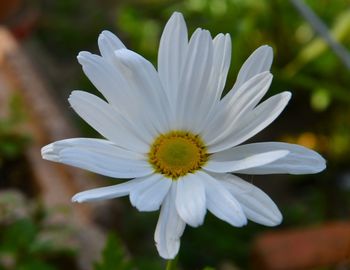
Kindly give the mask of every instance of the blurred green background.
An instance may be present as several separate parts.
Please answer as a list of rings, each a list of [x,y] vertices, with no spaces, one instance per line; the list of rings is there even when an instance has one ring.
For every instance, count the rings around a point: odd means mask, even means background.
[[[69,104],[65,101],[72,89],[81,89],[97,93],[80,69],[75,57],[80,50],[87,50],[97,53],[97,37],[102,30],[107,29],[116,33],[127,46],[156,64],[159,39],[166,21],[175,10],[184,14],[190,34],[198,27],[209,29],[213,36],[221,32],[231,34],[233,46],[232,60],[226,88],[231,89],[239,68],[252,51],[264,43],[274,48],[274,62],[272,68],[274,80],[268,96],[289,89],[293,95],[292,100],[284,112],[272,125],[255,137],[253,141],[274,140],[301,144],[320,152],[327,160],[327,171],[316,175],[300,176],[244,177],[264,189],[278,204],[284,216],[284,222],[278,229],[302,227],[312,224],[320,224],[330,220],[349,220],[350,206],[350,74],[348,69],[288,0],[190,0],[186,1],[136,0],[127,1],[95,0],[67,0],[53,1],[37,0],[23,2],[21,8],[35,11],[37,18],[35,26],[22,42],[29,50],[55,89],[55,96],[65,112]],[[193,229],[188,226],[183,237],[180,255],[180,265],[185,269],[202,269],[206,266],[222,269],[249,269],[251,245],[255,235],[272,229],[250,223],[247,227],[236,229],[208,214],[204,226]],[[116,247],[121,239],[129,253],[130,263],[140,269],[162,269],[163,264],[157,254],[152,240],[158,213],[139,213],[129,205],[128,199],[119,199],[124,206],[118,211],[119,220],[101,226],[115,234],[110,239],[104,256],[105,262],[96,263],[96,269],[134,269],[128,264],[113,268],[114,260],[122,258],[124,253]],[[328,27],[334,39],[345,47],[350,49],[350,0],[309,0],[305,2]],[[9,164],[21,155],[21,150],[31,141],[23,134],[11,135],[11,126],[16,126],[16,122],[26,120],[16,117],[17,110],[13,110],[13,119],[0,119],[0,164]],[[81,120],[69,112],[85,136],[99,136]],[[46,268],[28,266],[19,269],[61,269],[51,260],[47,260]],[[10,269],[2,261],[2,250],[12,250],[0,243],[0,269]],[[32,226],[37,231],[41,229],[40,222],[34,220]],[[12,226],[23,226],[15,223],[2,222],[0,217],[0,224],[8,224],[10,231]],[[13,25],[15,20],[6,19],[5,23]],[[103,182],[109,184],[116,180],[108,179]],[[32,250],[24,245],[24,249]]]

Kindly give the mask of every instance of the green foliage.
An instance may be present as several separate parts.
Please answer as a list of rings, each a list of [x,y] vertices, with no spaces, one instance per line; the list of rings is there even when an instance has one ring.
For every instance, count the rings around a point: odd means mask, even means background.
[[[97,36],[101,30],[108,27],[108,21],[105,12],[106,12],[100,2],[88,0],[82,2],[78,0],[61,0],[59,1],[42,1],[41,8],[43,9],[42,16],[39,22],[38,35],[43,42],[47,45],[56,49],[52,52],[62,57],[71,58],[79,49],[83,49],[88,44],[95,42]]]
[[[0,270],[57,270],[62,269],[54,261],[58,260],[72,266],[71,260],[74,253],[74,249],[67,240],[67,234],[65,226],[55,226],[47,224],[48,215],[40,206],[24,198],[20,193],[12,191],[3,191],[0,195]],[[60,239],[65,239],[66,243],[61,246],[54,236],[58,233]]]
[[[23,122],[25,120],[24,113],[22,109],[22,104],[21,100],[18,96],[14,95],[10,100],[9,105],[9,113],[8,117],[4,118],[0,118],[0,167],[3,160],[8,159],[12,159],[16,158],[21,154],[23,150],[27,145],[30,140],[28,136],[23,134],[19,131],[19,127]]]
[[[127,258],[120,241],[115,234],[111,233],[110,233],[107,238],[106,245],[102,253],[102,257],[100,262],[96,262],[94,266],[94,270],[128,270],[132,269],[130,261]]]

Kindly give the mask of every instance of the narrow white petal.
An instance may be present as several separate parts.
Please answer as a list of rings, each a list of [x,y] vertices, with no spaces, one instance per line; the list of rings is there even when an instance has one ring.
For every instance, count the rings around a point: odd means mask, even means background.
[[[267,226],[275,226],[280,224],[282,220],[282,215],[276,205],[267,194],[260,189],[253,185],[243,180],[236,176],[227,174],[217,175],[217,179],[221,180],[225,186],[232,194],[238,200],[242,207],[244,212],[249,219],[257,223]]]
[[[213,117],[213,113],[218,104],[222,94],[225,85],[228,72],[231,60],[231,39],[229,34],[224,35],[220,33],[214,38],[213,43],[213,62],[212,66],[211,73],[207,87],[208,91],[202,95],[202,108],[201,113],[203,114],[201,123],[199,123],[198,131],[201,133],[209,121]],[[222,109],[222,106],[219,107]]]
[[[131,151],[122,148],[107,140],[102,139],[84,138],[69,138],[71,139],[66,139],[54,142],[45,146],[41,149],[42,158],[53,161],[58,161],[60,151],[67,148],[79,148],[88,149],[93,152],[96,152],[107,155],[111,155],[117,158],[121,158],[133,160],[145,160],[145,155],[141,154]]]
[[[271,163],[284,157],[288,155],[289,151],[285,150],[276,150],[272,151],[260,153],[256,153],[242,157],[230,156],[228,152],[220,152],[213,154],[208,162],[203,168],[208,171],[220,173],[229,172],[233,172],[259,167]]]
[[[257,143],[242,145],[220,152],[220,154],[229,157],[243,159],[250,156],[262,153],[274,151],[286,150],[290,152],[284,157],[273,162],[263,165],[263,166],[240,170],[236,173],[255,174],[282,174],[286,173],[291,174],[310,174],[317,173],[325,169],[326,163],[323,157],[316,152],[305,147],[298,145],[279,142],[264,142],[262,143]]]
[[[218,34],[213,41],[214,46],[213,67],[211,76],[210,81],[214,85],[215,99],[216,101],[220,99],[225,86],[227,76],[230,65],[231,59],[231,48],[232,50],[231,38],[229,34]]]
[[[128,195],[131,189],[132,190],[138,182],[137,178],[117,185],[110,186],[93,189],[85,191],[78,193],[72,197],[72,201],[80,203],[84,202],[93,201],[103,200],[116,198]]]
[[[273,57],[273,52],[271,47],[266,45],[264,45],[255,50],[245,62],[242,66],[237,77],[237,79],[233,88],[231,91],[235,91],[237,89],[247,81],[251,78],[260,73],[267,71],[269,71],[272,63]]]
[[[85,74],[98,90],[100,91],[110,104],[117,106],[128,100],[131,101],[133,97],[129,95],[128,88],[128,84],[126,80],[114,69],[112,64],[105,59],[97,55],[92,54],[88,52],[80,52],[77,58],[82,67]]]
[[[268,90],[271,84],[273,76],[270,72],[266,71],[258,74],[248,80],[244,83],[235,91],[231,91],[224,97],[220,103],[220,106],[222,106],[230,113],[238,114],[241,110],[248,111],[252,110],[260,101],[265,94]],[[236,108],[234,110],[230,110],[231,106]]]
[[[111,32],[106,30],[104,30],[104,32],[103,30],[99,36],[98,41],[98,43],[99,49],[102,56],[104,58],[108,61],[112,61],[114,57],[114,52],[117,50],[126,48],[125,47],[125,46],[119,38]]]
[[[162,205],[155,233],[155,240],[157,249],[160,256],[165,259],[173,259],[177,254],[179,250],[180,246],[180,238],[184,231],[186,223],[184,222],[178,214],[175,206],[176,190],[176,182],[174,181]]]
[[[168,110],[169,106],[169,102],[161,83],[157,72],[151,63],[141,56],[132,51],[125,49],[121,49],[116,51],[115,52],[115,59],[114,63],[119,72],[122,73],[123,77],[128,81],[130,90],[136,93],[143,103],[147,104],[147,108],[152,117],[153,123],[159,132],[163,132],[169,130],[169,118],[170,118]],[[149,113],[146,110],[145,113]]]
[[[240,144],[255,135],[271,123],[278,117],[290,100],[291,94],[290,92],[284,92],[271,97],[259,105],[253,110],[240,120],[237,124],[227,136],[223,138],[218,142],[208,146],[208,152],[213,153],[225,150]]]
[[[136,207],[140,211],[154,211],[158,210],[169,190],[171,186],[172,180],[166,178],[159,174],[153,174],[142,178],[139,184],[133,188],[130,192],[130,200],[132,205]]]
[[[141,130],[135,126],[135,125],[131,120],[126,118],[119,112],[103,100],[96,96],[82,91],[73,91],[68,100],[73,108],[77,113],[81,117],[91,126],[103,136],[109,140],[122,147],[141,153],[145,153],[149,151],[149,143],[152,137],[152,134],[147,134],[146,130]]]
[[[267,91],[272,81],[272,74],[268,72],[263,72],[250,79],[245,83],[231,95],[232,92],[226,95],[222,101],[218,104],[215,116],[207,124],[207,131],[203,135],[208,144],[209,145],[213,144],[232,133],[235,128],[241,119],[245,117],[250,111],[252,111]]]
[[[158,71],[160,79],[170,101],[172,101],[170,105],[173,111],[176,103],[176,99],[178,94],[181,71],[182,71],[188,47],[188,37],[187,28],[183,17],[181,13],[174,12],[167,23],[162,34],[158,54]]]
[[[213,43],[209,31],[205,30],[197,29],[191,38],[189,43],[189,47],[181,77],[179,88],[181,91],[176,102],[177,106],[176,115],[179,121],[177,124],[176,128],[187,129],[197,132],[199,127],[203,120],[203,117],[208,109],[207,104],[203,103],[203,97],[207,95],[209,78],[211,73],[213,56]]]
[[[205,188],[203,184],[201,179],[195,174],[189,174],[184,177],[177,180],[177,192],[175,204],[176,204],[176,208],[181,218],[188,224],[194,227],[197,227],[203,224],[206,211],[206,201]]]
[[[207,207],[209,211],[219,218],[227,222],[233,226],[240,227],[246,225],[247,219],[239,203],[233,195],[223,186],[221,182],[215,179],[211,176],[204,172],[197,172],[198,177],[200,177],[203,182],[205,186],[206,191]]]
[[[101,92],[108,102],[111,105],[124,116],[135,124],[139,128],[155,136],[157,132],[153,126],[157,123],[159,118],[153,110],[155,109],[154,103],[146,102],[144,95],[150,95],[144,89],[136,88],[130,79],[130,76],[124,73],[125,69],[121,68],[117,69],[115,65],[116,57],[114,51],[111,57],[113,58],[108,58],[108,62],[105,58],[86,52],[81,52],[78,56],[78,60],[82,67],[85,74],[98,90]]]
[[[110,177],[121,178],[132,178],[153,174],[153,169],[142,155],[123,149],[105,140],[91,139],[77,138],[75,139],[69,139],[55,142],[42,148],[42,156],[45,159],[70,165]]]

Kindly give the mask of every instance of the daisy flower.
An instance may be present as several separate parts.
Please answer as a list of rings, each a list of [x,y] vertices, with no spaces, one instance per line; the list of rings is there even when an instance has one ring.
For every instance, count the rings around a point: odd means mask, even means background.
[[[219,34],[213,39],[207,30],[197,29],[189,40],[186,25],[182,15],[176,11],[168,21],[161,37],[158,56],[158,71],[145,58],[130,50],[111,32],[103,31],[97,39],[101,56],[81,51],[77,58],[87,76],[106,100],[84,91],[73,91],[69,98],[69,103],[78,115],[106,139],[75,138],[58,141],[43,147],[41,156],[45,159],[70,165],[110,177],[129,179],[119,184],[80,192],[71,199],[75,202],[84,202],[115,198],[129,195],[131,204],[141,211],[160,211],[155,233],[155,243],[161,257],[168,259],[174,258],[179,250],[181,236],[187,224],[195,228],[203,223],[207,210],[233,226],[240,227],[247,224],[247,219],[268,226],[278,225],[283,218],[276,205],[263,191],[232,173],[255,175],[284,173],[293,174],[310,174],[322,171],[325,167],[325,160],[317,153],[302,146],[279,142],[269,142],[241,144],[269,125],[283,110],[291,97],[291,93],[283,92],[260,102],[270,86],[272,79],[270,68],[273,56],[270,46],[263,46],[254,51],[241,68],[234,85],[227,95],[221,99],[231,59],[231,42],[229,34]]]

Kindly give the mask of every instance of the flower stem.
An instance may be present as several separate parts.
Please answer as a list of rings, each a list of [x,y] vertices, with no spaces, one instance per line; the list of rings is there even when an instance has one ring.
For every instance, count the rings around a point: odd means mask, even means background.
[[[166,266],[166,270],[177,270],[177,265],[178,257],[177,255],[174,259],[170,260],[168,260]]]

